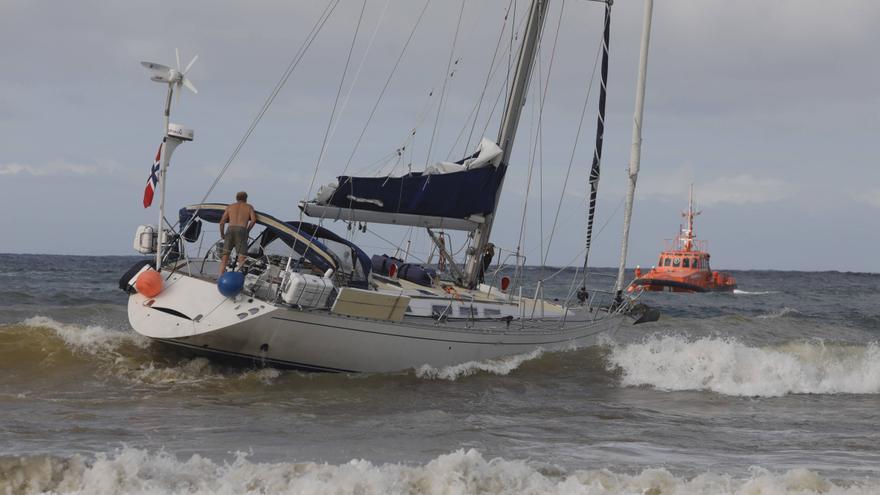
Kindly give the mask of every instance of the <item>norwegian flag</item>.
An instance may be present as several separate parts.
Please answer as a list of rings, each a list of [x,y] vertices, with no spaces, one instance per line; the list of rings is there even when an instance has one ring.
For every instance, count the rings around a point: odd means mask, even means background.
[[[159,147],[155,160],[152,166],[151,173],[149,177],[144,191],[143,204],[144,208],[148,208],[152,203],[155,191],[158,186],[159,178],[159,173],[161,166],[161,157],[163,142]]]

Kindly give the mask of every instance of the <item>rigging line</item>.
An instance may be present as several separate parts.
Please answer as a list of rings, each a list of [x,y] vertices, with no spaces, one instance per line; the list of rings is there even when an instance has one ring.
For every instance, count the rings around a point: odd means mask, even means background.
[[[532,174],[534,167],[534,149],[536,148],[537,134],[535,127],[535,107],[539,102],[536,100],[532,100],[530,119],[529,140],[529,153],[530,157],[527,177],[527,181],[522,213],[521,226],[517,244],[516,253],[518,255],[523,251],[523,240],[526,224],[526,217],[528,206],[528,202],[531,189]],[[538,49],[539,56],[537,57],[538,69],[539,74],[537,76],[540,91],[540,86],[542,79],[540,76],[540,45]]]
[[[595,233],[596,237],[602,234],[602,233],[608,225],[615,217],[625,202],[625,194],[619,201],[609,217],[606,218],[604,222]],[[585,253],[586,248],[584,248],[564,266],[570,268],[575,260]],[[537,248],[533,248],[525,253],[525,256],[532,254]],[[554,276],[552,275],[542,280],[548,280]],[[577,212],[573,211],[569,218]],[[587,200],[585,200],[582,204]]]
[[[356,174],[367,173],[367,171],[373,170],[377,167],[379,167],[378,171],[390,162],[392,158],[399,154],[397,150],[385,154],[362,168],[357,170],[352,173]]]
[[[464,134],[465,129],[467,128],[467,124],[473,116],[476,120],[475,113],[477,111],[478,105],[475,105],[471,110],[467,117],[466,116],[465,122],[455,140],[449,150],[446,156],[446,160],[450,161],[455,149],[460,141]],[[468,156],[467,152],[469,145],[469,141],[465,147],[462,156]]]
[[[422,9],[417,20],[402,49],[379,95],[359,136],[346,163],[342,176],[347,171],[365,134],[368,127],[373,118],[378,107],[409,45],[414,36],[429,5],[432,0],[426,0],[425,4]]]
[[[309,187],[306,198],[310,198],[317,174],[325,154],[326,148],[333,125],[336,111],[350,64],[351,58],[360,30],[367,2],[363,0],[362,7],[353,37],[351,41],[344,68],[338,87],[328,123],[326,128],[321,146],[319,155]],[[302,218],[302,211],[300,215]]]
[[[496,61],[502,41],[503,41],[508,19],[512,6],[515,0],[510,0],[504,16],[504,22],[496,44],[489,70],[487,74],[486,80],[482,89],[471,128],[468,135],[468,139],[465,146],[464,154],[467,154],[479,114],[481,106],[489,84],[493,76]],[[511,29],[515,29],[515,24],[511,23]]]
[[[402,244],[396,244],[380,235],[370,228],[367,228],[366,231],[371,234],[383,241],[399,250],[402,250]],[[424,263],[423,259],[411,253],[410,253],[413,258],[419,262]]]
[[[499,92],[489,116],[483,128],[482,135],[485,135],[494,115],[494,112],[502,96],[507,94],[509,89],[509,82],[511,74],[513,51],[513,43],[516,36],[517,30],[511,27],[510,39],[507,50],[507,56],[508,60],[507,69],[505,76],[504,84]],[[516,12],[517,2],[515,0],[513,4],[513,12],[511,26],[516,26]],[[527,16],[525,22],[527,22]]]
[[[507,16],[505,16],[505,25],[502,29],[489,70],[487,74],[487,78],[480,96],[468,115],[447,155],[447,159],[453,156],[455,150],[468,127],[469,122],[473,121],[462,155],[467,157],[470,146],[470,142],[473,138],[473,134],[487,90],[490,83],[498,74],[503,66],[502,61],[497,57],[506,31],[506,22]],[[501,94],[505,94],[503,87],[499,91],[499,95],[496,99],[495,106]],[[524,19],[521,26],[524,26],[527,19]],[[491,108],[494,115],[495,105]],[[483,136],[485,136],[485,131],[488,125],[483,130]],[[507,47],[502,55],[506,55]],[[511,23],[511,29],[515,28]]]
[[[564,0],[563,1],[557,25],[557,29],[551,51],[546,80],[542,77],[541,64],[542,60],[541,53],[543,45],[543,32],[540,36],[538,42],[538,58],[537,56],[538,70],[536,77],[539,85],[538,92],[541,96],[537,102],[538,106],[537,129],[535,130],[534,145],[531,149],[531,154],[528,178],[527,195],[524,203],[522,223],[521,227],[519,244],[521,245],[524,233],[528,200],[528,192],[530,189],[532,175],[536,157],[540,160],[543,155],[538,151],[541,149],[543,114],[544,107],[550,83],[550,79],[556,52],[561,22],[564,11]],[[540,233],[541,255],[543,265],[543,220],[541,217],[539,223]],[[543,209],[543,205],[539,203],[539,213],[542,217]],[[539,188],[542,188],[542,177],[539,177]],[[542,190],[539,190],[539,201],[542,201]]]
[[[372,162],[368,165],[362,168],[355,170],[351,175],[358,175],[374,169],[374,167],[384,162],[379,168],[374,171],[374,177],[384,176],[391,177],[394,173],[398,165],[405,159],[405,155],[408,150],[411,155],[410,144],[413,142],[418,129],[427,117],[430,110],[434,90],[430,89],[425,104],[417,119],[416,124],[408,133],[406,137],[398,148],[391,152]],[[389,163],[394,154],[399,158],[395,161],[395,165],[388,173],[382,174],[382,169]],[[412,161],[412,156],[410,156],[410,166]]]
[[[408,135],[399,149],[406,150],[414,141],[418,130],[427,118],[430,112],[435,89],[432,87],[428,94],[425,104],[417,119],[415,126],[410,130]],[[409,165],[412,166],[412,156],[414,151],[410,147],[411,156]]]
[[[437,114],[435,119],[434,126],[428,148],[425,165],[427,166],[431,159],[431,153],[443,110],[443,106],[448,82],[452,77],[453,72],[451,72],[457,43],[464,11],[466,0],[462,0],[455,32],[446,69],[440,96]]]
[[[582,110],[577,129],[575,139],[563,184],[562,193],[559,200],[553,224],[548,240],[548,252],[553,240],[566,190],[574,160],[588,105],[596,73],[598,66],[599,58],[602,52],[602,42],[600,38],[595,57],[592,73],[582,108]]]
[[[494,113],[503,95],[506,95],[506,89],[501,88],[496,97],[495,101],[488,117],[484,126],[483,125],[482,134],[484,137],[494,116]]]
[[[551,52],[546,79],[544,85],[540,103],[540,110],[538,122],[538,130],[536,150],[538,154],[539,174],[539,231],[540,245],[541,249],[539,255],[542,267],[546,264],[546,255],[544,249],[543,208],[543,111],[545,106],[547,94],[549,90],[553,65],[555,58],[561,26],[561,22],[564,14],[565,6],[565,0],[562,0]]]
[[[341,107],[339,115],[341,116],[346,108],[367,59],[386,14],[388,8],[391,0],[387,0],[371,36],[348,90],[345,98]],[[330,134],[331,138],[333,137],[340,121],[340,117],[337,117]]]
[[[204,203],[216,187],[221,179],[237,156],[273,102],[316,38],[331,15],[339,4],[339,0],[331,0],[323,11],[307,36],[303,44],[290,62],[287,68],[245,133],[242,139],[234,149],[227,161],[200,202]]]
[[[540,107],[538,119],[537,142],[535,151],[538,153],[539,165],[539,213],[540,217],[539,222],[541,251],[540,255],[542,267],[545,264],[546,258],[543,247],[544,236],[543,223],[543,148],[542,144],[543,140],[543,112],[545,105],[547,94],[549,90],[553,64],[555,60],[561,24],[565,8],[565,0],[562,1],[551,52],[546,79],[542,91],[540,87],[541,81],[539,68],[539,91],[541,91]]]
[[[414,26],[405,43],[383,87],[355,144],[343,170],[341,175],[345,175],[349,168],[356,153],[358,147],[392,79],[428,7],[431,0],[427,0],[421,11]],[[372,44],[381,21],[381,18],[370,40],[370,46]],[[367,54],[365,53],[357,73],[359,73]],[[323,212],[319,222],[323,221],[325,213]],[[388,3],[385,4],[387,9]],[[384,17],[384,9],[382,14]],[[368,46],[367,52],[370,50]]]
[[[339,84],[332,109],[323,138],[318,159],[310,183],[306,198],[311,197],[311,194],[319,168],[324,156],[334,120],[334,118],[349,67],[353,50],[359,34],[366,6],[366,0],[363,0],[362,8],[357,22],[356,27],[347,56],[343,72]],[[312,246],[310,242],[303,254],[304,257]],[[302,222],[304,214],[303,210],[300,210],[299,217]],[[323,221],[323,213],[321,219]]]

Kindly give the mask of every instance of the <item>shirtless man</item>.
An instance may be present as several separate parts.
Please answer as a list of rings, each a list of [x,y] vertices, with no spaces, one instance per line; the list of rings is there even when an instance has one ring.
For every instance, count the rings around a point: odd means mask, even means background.
[[[246,257],[248,234],[257,222],[254,208],[247,201],[247,192],[241,191],[236,194],[236,202],[229,205],[225,210],[219,224],[220,237],[224,240],[220,269],[220,276],[224,273],[228,264],[230,253],[234,247],[238,256],[238,268],[242,265]],[[230,224],[228,230],[225,230],[226,223]]]

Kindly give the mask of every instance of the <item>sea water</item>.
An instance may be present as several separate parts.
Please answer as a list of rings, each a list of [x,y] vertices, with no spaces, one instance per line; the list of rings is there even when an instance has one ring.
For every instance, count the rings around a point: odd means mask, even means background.
[[[125,296],[116,286],[119,276],[138,258],[0,255],[0,493],[362,493],[798,494],[878,494],[880,484],[880,274],[752,271],[734,272],[741,289],[732,294],[645,294],[641,300],[662,310],[661,322],[623,328],[598,346],[564,352],[541,352],[441,368],[423,367],[390,374],[335,375],[227,367],[207,359],[172,353],[135,334],[126,321]],[[563,271],[545,284],[548,297],[565,297],[575,272]],[[527,287],[554,270],[526,269]]]

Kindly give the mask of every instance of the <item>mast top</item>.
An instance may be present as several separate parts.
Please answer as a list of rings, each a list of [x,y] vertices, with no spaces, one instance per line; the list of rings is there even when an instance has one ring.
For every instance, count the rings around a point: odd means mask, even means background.
[[[681,214],[686,220],[688,226],[680,231],[680,242],[683,247],[683,250],[688,251],[692,250],[694,243],[695,236],[694,225],[694,218],[703,212],[695,210],[693,198],[693,183],[691,183],[689,193],[689,202],[687,211],[683,211]]]

